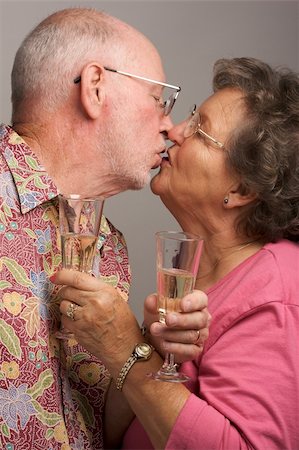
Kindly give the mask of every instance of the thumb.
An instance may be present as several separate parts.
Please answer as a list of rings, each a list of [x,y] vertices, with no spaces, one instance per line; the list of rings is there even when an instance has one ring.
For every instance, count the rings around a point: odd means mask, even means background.
[[[152,294],[146,297],[144,304],[144,320],[147,325],[151,324],[152,322],[157,320],[157,296],[156,294]]]

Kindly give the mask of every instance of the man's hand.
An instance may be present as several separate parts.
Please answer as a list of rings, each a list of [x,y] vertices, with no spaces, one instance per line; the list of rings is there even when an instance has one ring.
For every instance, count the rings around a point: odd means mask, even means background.
[[[119,370],[119,365],[123,364],[124,356],[130,354],[135,343],[143,340],[138,323],[128,304],[124,300],[116,289],[100,280],[83,273],[64,269],[56,273],[52,282],[63,286],[58,293],[61,299],[60,309],[62,313],[62,323],[69,331],[73,332],[79,343],[102,360],[110,371]],[[156,294],[148,296],[145,302],[145,309],[144,322],[150,333],[150,341],[163,357],[166,352],[174,352],[177,363],[197,358],[202,351],[204,341],[208,335],[208,328],[211,317],[207,310],[207,295],[200,291],[195,291],[182,298],[180,307],[181,313],[167,313],[166,318],[166,325],[158,323],[157,302]]]

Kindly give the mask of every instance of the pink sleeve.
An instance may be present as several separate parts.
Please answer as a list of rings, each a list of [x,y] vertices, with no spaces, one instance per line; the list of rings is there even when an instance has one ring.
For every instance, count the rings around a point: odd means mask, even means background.
[[[214,408],[210,406],[204,401],[192,394],[187,401],[175,424],[166,446],[166,450],[202,449],[209,450],[217,450],[223,448],[231,450],[236,449],[246,449],[248,448],[241,438],[238,432],[233,428],[225,417]],[[224,445],[222,441],[227,442]]]
[[[299,307],[294,305],[288,305],[273,301],[248,312],[230,324],[220,337],[203,355],[199,368],[200,374],[197,380],[200,387],[200,398],[192,393],[182,410],[169,437],[166,449],[176,450],[191,449],[206,450],[227,449],[231,450],[250,449],[292,450],[299,448],[297,395],[299,391],[298,343],[299,339]],[[189,363],[185,363],[187,368]]]

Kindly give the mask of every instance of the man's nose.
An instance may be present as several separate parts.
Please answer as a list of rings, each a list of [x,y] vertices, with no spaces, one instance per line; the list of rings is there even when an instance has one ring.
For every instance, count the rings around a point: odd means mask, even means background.
[[[170,115],[165,116],[164,114],[162,124],[163,130],[163,134],[164,132],[168,133],[168,132],[174,125],[173,123]]]

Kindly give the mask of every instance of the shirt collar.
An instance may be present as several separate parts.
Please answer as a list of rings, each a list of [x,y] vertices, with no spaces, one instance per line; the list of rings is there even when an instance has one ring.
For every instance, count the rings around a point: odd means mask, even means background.
[[[0,149],[13,177],[18,194],[20,203],[20,211],[24,214],[45,202],[50,200],[58,195],[58,190],[53,181],[42,166],[34,153],[22,138],[9,126],[1,125],[0,130],[1,139],[0,144]]]
[[[23,214],[46,202],[54,199],[59,193],[57,188],[53,181],[42,166],[36,156],[31,149],[22,138],[10,127],[0,123],[0,150],[10,170],[12,176],[14,180],[20,203],[20,209]],[[103,214],[101,222],[101,230],[99,238],[99,246],[101,247],[105,241],[108,235],[112,233],[110,225],[105,216]]]

